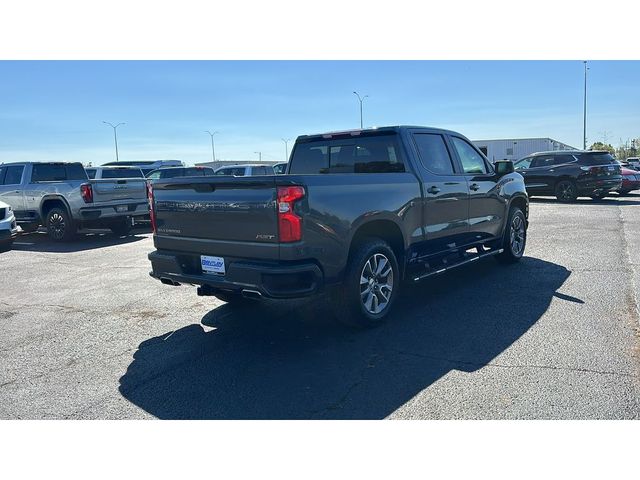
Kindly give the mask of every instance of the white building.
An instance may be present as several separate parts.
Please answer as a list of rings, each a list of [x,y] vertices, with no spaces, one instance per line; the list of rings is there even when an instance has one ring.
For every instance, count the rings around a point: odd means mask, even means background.
[[[514,161],[536,152],[559,150],[576,150],[576,148],[550,138],[523,138],[519,139],[473,140],[473,142],[492,162],[498,160],[510,160]]]
[[[254,164],[262,164],[271,166],[283,162],[274,161],[240,160],[241,161],[227,160],[217,160],[214,162],[212,161],[195,163],[196,166],[204,166],[211,167],[215,169],[221,167],[226,166]]]

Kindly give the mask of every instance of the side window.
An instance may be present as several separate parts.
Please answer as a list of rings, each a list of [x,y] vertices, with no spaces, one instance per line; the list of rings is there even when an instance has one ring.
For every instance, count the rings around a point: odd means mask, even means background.
[[[299,143],[295,148],[292,162],[291,173],[298,174],[317,174],[322,172],[326,172],[329,166],[328,146],[325,144],[318,144],[314,142],[308,143]]]
[[[0,185],[3,185],[4,183],[4,178],[6,173],[7,167],[4,167],[0,166]]]
[[[95,169],[85,169],[86,172],[89,179],[95,179],[96,174],[97,170]]]
[[[534,158],[531,164],[531,168],[549,167],[553,165],[554,163],[554,157],[550,155],[546,155],[548,156],[540,156],[534,157]]]
[[[451,137],[454,146],[462,164],[464,173],[473,174],[482,174],[487,173],[487,167],[483,158],[475,149],[464,140],[458,137]]]
[[[6,174],[3,181],[0,182],[0,184],[9,185],[17,185],[21,183],[24,166],[7,166],[6,169]],[[2,176],[0,173],[0,177]]]
[[[514,167],[515,170],[521,170],[530,168],[532,161],[534,157],[527,157],[515,162]]]
[[[414,135],[415,142],[418,149],[419,157],[422,164],[427,170],[433,173],[441,175],[449,175],[454,173],[453,166],[449,153],[442,135],[436,134],[427,134],[419,133]]]
[[[556,155],[553,164],[556,165],[563,165],[575,161],[575,158],[571,155]]]
[[[253,175],[265,175],[267,174],[266,169],[265,167],[255,167],[253,173]]]
[[[66,180],[87,180],[88,178],[85,170],[81,163],[74,163],[70,164],[65,164],[65,172]]]
[[[61,181],[65,181],[67,177],[65,168],[66,167],[62,164],[33,163],[32,182]]]
[[[150,173],[147,178],[154,180],[158,180],[160,178],[161,172],[159,171],[155,171],[151,173]]]

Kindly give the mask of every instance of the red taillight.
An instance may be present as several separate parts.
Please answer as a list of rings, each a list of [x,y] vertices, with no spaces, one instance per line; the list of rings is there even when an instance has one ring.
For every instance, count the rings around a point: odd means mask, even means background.
[[[279,241],[284,243],[300,241],[302,237],[302,218],[294,213],[294,206],[295,202],[301,199],[305,196],[305,191],[303,187],[298,186],[277,187],[277,202],[278,214],[279,236]]]
[[[90,184],[82,184],[80,187],[81,196],[85,203],[93,203],[93,196],[92,185]]]
[[[153,187],[151,182],[147,182],[147,196],[149,204],[149,209],[151,225],[155,235],[157,232],[157,228],[154,207],[154,202]]]

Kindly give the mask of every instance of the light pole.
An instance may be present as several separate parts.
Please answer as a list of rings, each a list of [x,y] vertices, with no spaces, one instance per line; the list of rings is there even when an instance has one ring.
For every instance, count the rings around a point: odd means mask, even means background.
[[[291,139],[286,139],[282,138],[281,140],[285,143],[285,162],[288,162],[288,143],[290,140]]]
[[[587,72],[588,68],[587,65],[587,61],[584,61],[584,95],[583,118],[583,150],[586,150],[586,138],[587,106]]]
[[[113,124],[109,122],[103,121],[103,123],[112,127],[114,132],[114,140],[115,144],[116,160],[118,163],[119,159],[118,149],[117,138],[117,133],[116,131],[118,126],[126,124],[124,122],[118,123],[118,124],[114,126]]]
[[[218,131],[212,132],[208,131],[206,131],[204,132],[209,134],[211,138],[212,154],[212,158],[213,162],[215,162],[215,158],[214,141],[214,135],[218,133]]]
[[[363,126],[363,102],[365,98],[369,97],[369,95],[364,95],[362,98],[358,93],[357,91],[352,92],[356,95],[359,101],[360,107],[360,127],[362,130]]]
[[[262,159],[262,152],[253,152],[259,155],[259,160],[261,163]]]

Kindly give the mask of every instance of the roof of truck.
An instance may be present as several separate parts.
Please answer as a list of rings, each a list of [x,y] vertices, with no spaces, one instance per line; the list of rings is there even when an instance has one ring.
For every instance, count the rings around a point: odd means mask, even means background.
[[[397,125],[395,126],[388,126],[376,127],[361,129],[354,129],[338,131],[333,131],[321,133],[304,135],[299,135],[298,140],[304,139],[323,138],[330,138],[334,136],[344,136],[349,135],[354,136],[358,136],[362,134],[366,134],[391,131],[396,132],[407,129],[416,129],[427,130],[436,133],[440,133],[461,135],[460,133],[453,131],[434,127],[410,125]]]

